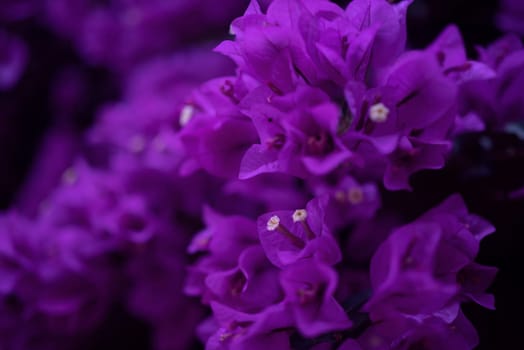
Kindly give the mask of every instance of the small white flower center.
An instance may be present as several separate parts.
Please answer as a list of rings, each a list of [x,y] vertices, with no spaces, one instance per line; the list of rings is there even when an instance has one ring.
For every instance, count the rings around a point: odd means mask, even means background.
[[[276,230],[279,226],[280,222],[280,218],[276,215],[271,217],[270,218],[267,223],[267,230],[272,231]]]
[[[220,333],[219,340],[220,342],[224,342],[233,336],[233,333],[229,332],[225,332],[221,334]]]
[[[376,123],[381,123],[386,122],[390,111],[383,103],[377,103],[370,107],[369,114],[371,120]]]
[[[292,216],[293,220],[293,222],[301,222],[306,220],[307,218],[307,211],[304,209],[297,209],[299,210],[295,210]]]
[[[191,105],[185,105],[182,109],[180,113],[179,120],[179,122],[181,126],[185,126],[192,118],[194,114],[195,110],[193,106]]]

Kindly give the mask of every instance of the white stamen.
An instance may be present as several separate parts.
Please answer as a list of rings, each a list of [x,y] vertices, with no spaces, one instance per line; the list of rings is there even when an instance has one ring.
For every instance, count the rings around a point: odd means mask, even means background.
[[[179,122],[181,126],[185,126],[192,118],[194,114],[195,110],[193,106],[191,105],[185,105],[182,109],[180,113],[179,120]]]
[[[270,218],[267,223],[267,230],[272,231],[276,230],[279,227],[280,223],[280,219],[279,217],[275,215]]]
[[[219,335],[219,340],[220,342],[224,342],[228,339],[234,334],[230,332],[225,332]]]
[[[301,222],[306,220],[307,216],[307,211],[304,209],[296,209],[292,216],[293,220],[293,222]]]
[[[145,140],[142,136],[138,135],[136,135],[132,137],[129,143],[129,147],[132,152],[137,153],[138,153],[144,150],[146,141]]]
[[[383,103],[377,103],[370,107],[369,114],[371,120],[376,123],[381,123],[386,122],[390,111],[389,110]]]

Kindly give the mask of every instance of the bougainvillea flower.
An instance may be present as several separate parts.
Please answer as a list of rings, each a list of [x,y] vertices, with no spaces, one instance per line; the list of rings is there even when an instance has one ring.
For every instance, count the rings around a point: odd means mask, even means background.
[[[463,314],[460,312],[453,322],[449,324],[436,317],[430,317],[420,322],[407,318],[398,318],[376,324],[369,328],[358,340],[363,350],[405,350],[421,346],[425,349],[438,350],[436,349],[448,348],[460,350],[470,350],[475,348],[478,343],[478,337],[475,330]]]
[[[260,242],[269,260],[275,265],[282,268],[299,260],[311,257],[332,266],[341,259],[341,254],[335,239],[324,222],[324,210],[326,202],[325,198],[322,199],[315,199],[307,203],[306,209],[298,209],[294,211],[280,211],[268,213],[263,215],[258,218],[257,224]]]
[[[302,86],[293,93],[282,97],[271,97],[271,91],[266,88],[255,90],[252,95],[248,95],[242,104],[250,106],[242,111],[251,118],[260,137],[261,144],[252,145],[243,157],[240,171],[240,178],[245,179],[261,173],[272,172],[285,172],[297,176],[306,177],[311,174],[318,175],[326,174],[350,158],[351,154],[338,138],[337,133],[339,118],[339,110],[321,90]],[[271,103],[266,102],[270,99]]]
[[[482,294],[494,278],[494,270],[474,265],[470,265],[477,254],[481,239],[493,231],[493,227],[484,220],[475,215],[469,214],[461,198],[456,195],[451,197],[412,223],[395,230],[378,249],[371,262],[371,281],[375,292],[367,306],[373,318],[386,318],[395,313],[415,315],[422,314],[431,314],[455,302],[460,292],[472,297],[472,293],[478,295],[479,302],[492,308],[490,297]],[[475,287],[468,280],[477,280]]]
[[[337,283],[337,274],[328,266],[311,259],[306,259],[289,266],[284,269],[281,275],[281,282],[286,296],[285,300],[294,316],[294,321],[298,330],[305,336],[312,337],[331,331],[348,329],[352,326],[342,306],[335,300],[333,295],[335,291]]]

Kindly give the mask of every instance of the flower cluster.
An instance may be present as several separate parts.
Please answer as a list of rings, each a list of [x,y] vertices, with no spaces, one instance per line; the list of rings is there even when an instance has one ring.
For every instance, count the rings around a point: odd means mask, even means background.
[[[130,79],[133,83],[122,101],[105,107],[96,125],[87,135],[83,153],[56,180],[49,170],[61,163],[64,141],[40,154],[44,172],[28,179],[25,192],[44,187],[53,187],[21,196],[16,210],[3,214],[0,226],[2,232],[0,254],[2,315],[0,319],[0,343],[3,349],[71,349],[97,329],[117,305],[122,305],[132,314],[148,322],[154,331],[154,339],[158,349],[170,349],[191,344],[194,328],[201,316],[202,310],[183,296],[184,271],[187,263],[184,253],[190,234],[197,226],[201,203],[214,201],[221,182],[202,173],[183,178],[176,175],[181,158],[175,135],[183,97],[204,80],[231,71],[230,64],[207,48],[197,48],[152,63],[136,71]],[[207,64],[207,70],[185,70],[189,64]],[[173,334],[172,327],[188,331]],[[180,311],[186,315],[185,319],[178,318]]]
[[[441,168],[450,149],[450,137],[462,120],[458,113],[458,89],[464,82],[488,79],[495,74],[484,63],[467,61],[458,31],[452,26],[424,51],[405,51],[405,18],[409,0],[392,5],[384,1],[353,0],[345,10],[326,1],[273,1],[264,13],[256,1],[252,1],[244,16],[234,21],[231,27],[236,41],[225,41],[216,49],[234,60],[238,67],[236,76],[217,81],[204,88],[207,100],[200,102],[195,98],[192,106],[193,117],[182,132],[184,143],[189,150],[199,152],[193,157],[203,169],[222,177],[238,173],[241,180],[265,173],[281,172],[307,179],[331,174],[342,168],[361,177],[382,180],[388,190],[409,189],[409,176],[420,170]],[[224,153],[233,154],[230,149],[235,149],[235,156],[224,161]],[[218,115],[208,124],[210,109]],[[475,126],[467,123],[459,127],[467,130]],[[207,123],[203,131],[199,123]],[[220,142],[223,147],[214,147]]]
[[[469,214],[460,196],[454,195],[410,224],[398,227],[402,221],[376,212],[381,205],[379,188],[383,185],[386,190],[410,189],[409,176],[421,170],[443,168],[454,136],[491,127],[488,118],[467,102],[481,86],[494,88],[493,80],[501,79],[501,72],[490,60],[495,49],[488,49],[477,62],[468,59],[457,27],[450,26],[426,49],[405,51],[407,0],[394,5],[382,0],[354,0],[344,10],[327,1],[274,0],[268,6],[253,0],[245,14],[230,25],[234,40],[222,42],[215,50],[231,58],[237,65],[237,75],[211,81],[192,93],[179,136],[187,155],[182,171],[202,169],[217,176],[244,180],[275,174],[285,174],[299,178],[313,199],[302,209],[271,211],[255,220],[244,216],[229,216],[207,211],[206,228],[194,238],[188,252],[203,255],[191,269],[185,292],[199,296],[204,304],[211,306],[214,318],[202,325],[201,334],[210,349],[242,349],[272,346],[281,349],[301,347],[300,338],[311,346],[321,343],[337,343],[341,349],[405,349],[420,346],[440,350],[443,337],[452,339],[454,349],[472,349],[479,342],[473,329],[460,310],[461,302],[473,301],[493,309],[493,297],[485,292],[494,278],[496,269],[474,263],[480,240],[494,229],[480,217]],[[347,299],[370,290],[372,295],[356,315]],[[497,124],[506,125],[509,120],[497,112]],[[341,249],[347,240],[347,252]]]
[[[477,48],[478,58],[470,59],[457,26],[449,25],[425,48],[409,49],[408,12],[415,0],[353,0],[344,8],[329,0],[272,0],[182,1],[0,0],[0,47],[0,91],[15,96],[34,81],[36,35],[22,26],[41,28],[73,57],[69,67],[58,67],[40,84],[50,91],[48,131],[40,135],[31,170],[7,201],[9,208],[0,214],[0,350],[59,350],[105,348],[97,342],[114,328],[113,315],[139,322],[152,350],[192,349],[200,341],[209,350],[279,349],[396,350],[432,349],[473,350],[480,342],[464,303],[495,309],[495,299],[489,290],[498,269],[477,262],[482,240],[496,230],[487,220],[467,210],[468,195],[435,176],[435,190],[422,187],[416,179],[446,173],[449,159],[459,153],[468,135],[502,134],[523,141],[524,103],[520,95],[524,84],[524,49],[518,36],[509,34],[487,46]],[[12,110],[20,109],[23,99],[0,98],[0,125],[16,125]],[[87,96],[108,84],[116,89],[110,102]],[[246,5],[245,13],[231,22],[229,40],[212,41],[235,15]],[[511,18],[517,11],[501,12],[500,25],[514,29]],[[93,111],[87,121],[78,116],[88,104]],[[523,182],[510,190],[515,198],[522,195]],[[493,148],[489,137],[483,136],[485,149]],[[512,148],[509,156],[518,157],[521,150]],[[15,132],[6,146],[17,141]],[[9,147],[0,147],[0,158]],[[105,67],[102,74],[92,66]]]
[[[339,286],[337,270],[351,267],[351,263],[344,262],[338,241],[342,238],[334,236],[325,221],[326,196],[309,201],[305,209],[270,212],[259,217],[257,221],[241,216],[224,216],[208,210],[206,214],[206,229],[197,234],[189,247],[189,252],[204,254],[191,269],[186,286],[186,294],[200,296],[203,303],[210,305],[213,311],[214,321],[207,321],[203,332],[209,336],[206,349],[232,349],[261,348],[271,345],[281,349],[291,348],[298,334],[309,339],[332,333],[332,336],[318,341],[339,343],[341,349],[402,349],[424,343],[430,349],[441,349],[443,337],[454,339],[453,349],[472,349],[478,342],[475,332],[460,311],[460,303],[472,300],[487,308],[494,308],[494,296],[484,293],[496,274],[496,269],[474,263],[480,240],[494,231],[493,227],[480,217],[469,214],[460,196],[454,195],[413,222],[396,229],[376,249],[370,263],[370,283],[361,283],[360,288],[371,288],[372,296],[363,308],[368,314],[365,322],[355,315],[355,321],[350,318],[350,308],[339,297],[344,294],[345,286]],[[355,338],[351,338],[363,322],[367,323],[367,329]]]
[[[242,0],[223,0],[220,6],[213,6],[213,2],[208,0],[188,1],[167,1],[161,0],[147,1],[113,0],[102,2],[87,0],[45,0],[42,11],[45,19],[54,30],[62,36],[71,40],[89,63],[103,65],[120,73],[126,73],[136,64],[166,53],[206,36],[208,31],[224,30],[228,21],[237,14],[243,4]]]
[[[364,308],[369,311],[371,320],[375,323],[363,337],[363,348],[377,349],[389,343],[399,342],[411,346],[422,344],[431,349],[443,348],[442,338],[446,339],[447,346],[454,349],[470,349],[476,345],[478,341],[468,322],[460,313],[460,302],[473,301],[487,308],[494,308],[494,296],[484,293],[495,277],[496,269],[488,266],[483,266],[473,262],[479,250],[480,240],[495,230],[491,225],[479,217],[469,214],[460,196],[452,196],[437,207],[432,209],[414,222],[394,230],[376,251],[371,261],[370,270],[371,284],[374,294]],[[383,334],[380,329],[388,324],[396,324],[389,333]]]
[[[280,349],[289,348],[289,335],[295,328],[308,337],[314,337],[329,331],[348,329],[352,323],[334,297],[338,277],[332,266],[341,260],[341,253],[331,233],[323,222],[325,204],[318,200],[308,202],[306,209],[273,212],[263,215],[256,221],[240,216],[223,216],[208,210],[206,217],[207,228],[194,238],[188,250],[193,253],[201,252],[206,254],[191,270],[186,288],[187,293],[201,296],[203,301],[212,307],[218,326],[207,342],[207,347],[211,349],[261,348],[270,344]],[[205,331],[212,331],[209,325]]]

